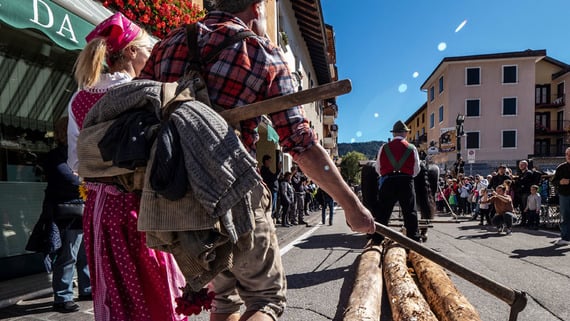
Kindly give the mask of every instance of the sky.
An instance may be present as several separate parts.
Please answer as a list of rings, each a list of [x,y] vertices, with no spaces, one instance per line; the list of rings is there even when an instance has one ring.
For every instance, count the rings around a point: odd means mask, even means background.
[[[570,0],[363,0],[359,1],[321,0],[324,22],[334,27],[336,54],[339,79],[350,79],[353,87],[351,92],[337,98],[339,113],[336,122],[339,127],[338,143],[365,142],[379,140],[386,141],[391,135],[390,131],[397,120],[406,121],[427,99],[426,92],[421,91],[420,87],[443,59],[447,57],[545,49],[549,57],[570,64]]]

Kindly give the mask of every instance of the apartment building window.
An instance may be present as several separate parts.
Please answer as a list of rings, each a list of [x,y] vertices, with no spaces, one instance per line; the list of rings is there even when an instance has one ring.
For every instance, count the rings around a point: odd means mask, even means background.
[[[501,143],[502,148],[516,148],[517,146],[516,135],[517,131],[515,130],[503,130],[501,131],[502,135],[502,145]]]
[[[430,116],[430,121],[429,119],[430,125],[429,123],[430,128],[434,128],[435,126],[435,117],[434,113],[431,113]]]
[[[512,65],[514,66],[503,66],[503,83],[517,83],[518,81],[518,69],[516,65]]]
[[[557,117],[556,119],[557,123],[556,127],[557,131],[563,131],[564,129],[564,111],[558,111],[557,113]]]
[[[467,135],[466,140],[466,149],[479,149],[480,147],[480,132],[467,132],[466,135]]]
[[[507,116],[516,115],[517,113],[517,98],[515,97],[510,97],[508,98],[503,98],[503,108],[502,115]]]
[[[466,68],[466,85],[480,85],[480,68],[478,67],[476,68]]]
[[[537,156],[550,156],[550,139],[538,139],[540,140],[535,140],[534,147],[534,155]]]
[[[419,127],[419,121],[420,121],[419,117],[417,118],[416,119],[416,126]]]
[[[466,116],[469,117],[479,117],[480,115],[480,99],[469,99],[467,100],[466,101]]]
[[[425,114],[423,113],[422,112],[421,119],[422,124],[425,123]]]
[[[549,95],[550,97],[550,85],[537,85],[535,89],[535,103],[538,104],[545,104],[550,102]]]
[[[444,89],[444,78],[442,75],[439,79],[439,89],[438,87],[439,93],[442,93]]]
[[[444,106],[440,106],[438,111],[439,117],[439,121],[440,123],[443,122],[444,114]]]
[[[429,90],[429,97],[430,101],[433,101],[434,99],[434,86],[431,86]]]

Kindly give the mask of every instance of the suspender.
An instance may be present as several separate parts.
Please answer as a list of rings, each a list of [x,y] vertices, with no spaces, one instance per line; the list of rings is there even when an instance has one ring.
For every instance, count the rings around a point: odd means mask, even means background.
[[[393,167],[395,172],[400,171],[400,170],[407,160],[413,151],[413,148],[411,144],[408,144],[407,148],[399,161],[396,161],[396,160],[393,154],[390,149],[388,144],[385,144],[383,149],[386,153],[386,157],[387,156],[390,163]]]

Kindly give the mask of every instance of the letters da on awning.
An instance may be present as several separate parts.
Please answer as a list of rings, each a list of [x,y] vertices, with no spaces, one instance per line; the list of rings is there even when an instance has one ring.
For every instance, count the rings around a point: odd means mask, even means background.
[[[50,0],[0,0],[0,20],[5,23],[16,28],[23,29],[30,28],[40,30],[59,46],[68,50],[80,50],[84,47],[86,43],[84,38],[95,26],[80,17],[56,4]]]

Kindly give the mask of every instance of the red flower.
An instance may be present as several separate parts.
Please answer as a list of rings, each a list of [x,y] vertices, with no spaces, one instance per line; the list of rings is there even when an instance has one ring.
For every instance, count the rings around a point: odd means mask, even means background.
[[[194,314],[198,315],[204,310],[209,311],[212,306],[212,301],[215,296],[215,292],[208,292],[208,288],[203,288],[197,292],[193,291],[188,285],[183,290],[183,295],[175,299],[177,306],[175,310],[176,313],[190,316]]]
[[[105,7],[122,12],[128,18],[138,23],[145,28],[152,34],[160,38],[164,37],[172,30],[177,28],[183,24],[192,23],[203,17],[206,13],[198,5],[194,4],[189,0],[100,0]]]

